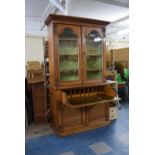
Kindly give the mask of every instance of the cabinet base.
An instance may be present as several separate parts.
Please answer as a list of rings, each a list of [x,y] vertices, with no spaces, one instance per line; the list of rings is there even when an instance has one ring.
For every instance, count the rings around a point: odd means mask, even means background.
[[[63,137],[63,136],[67,136],[72,134],[79,133],[85,131],[91,130],[101,127],[105,126],[110,125],[112,121],[107,121],[105,122],[93,124],[87,126],[83,126],[76,128],[78,127],[75,128],[63,130],[62,131],[58,130],[51,124],[51,125],[53,129],[57,135]]]

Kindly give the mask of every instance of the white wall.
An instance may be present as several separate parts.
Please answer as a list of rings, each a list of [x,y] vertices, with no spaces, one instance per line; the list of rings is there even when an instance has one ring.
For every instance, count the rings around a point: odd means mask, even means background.
[[[25,35],[28,36],[44,37],[47,37],[47,29],[45,26],[44,29],[41,30],[41,28],[43,25],[43,23],[41,23],[41,20],[37,18],[29,18],[31,17],[27,18],[29,17],[25,18]]]
[[[38,61],[42,62],[43,60],[43,49],[44,51],[43,46],[43,38],[41,37],[26,37],[25,40],[25,63],[28,61]]]
[[[119,41],[115,40],[117,41],[112,40],[114,41],[107,40],[106,43],[108,47],[108,50],[112,49],[116,49],[127,48],[129,47],[129,42],[127,41]]]

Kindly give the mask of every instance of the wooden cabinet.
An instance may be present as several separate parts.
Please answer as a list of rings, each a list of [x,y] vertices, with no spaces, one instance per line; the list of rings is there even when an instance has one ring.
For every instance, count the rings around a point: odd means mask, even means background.
[[[76,17],[57,15],[49,15],[45,22],[48,27],[48,49],[49,61],[50,83],[50,105],[52,116],[52,121],[53,127],[58,134],[62,136],[91,129],[102,126],[110,124],[109,115],[109,104],[115,101],[114,97],[117,96],[116,92],[112,89],[112,84],[116,82],[110,83],[106,82],[106,76],[105,69],[106,71],[105,49],[105,30],[106,26],[109,22]]]
[[[45,122],[46,121],[45,108],[45,96],[44,87],[44,83],[43,82],[39,83],[31,84],[30,88],[31,86],[32,98],[33,103],[34,117],[34,122],[37,123]]]

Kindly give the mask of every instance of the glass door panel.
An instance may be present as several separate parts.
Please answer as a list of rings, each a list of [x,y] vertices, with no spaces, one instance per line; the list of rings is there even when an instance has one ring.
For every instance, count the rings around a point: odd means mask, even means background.
[[[102,78],[102,68],[103,64],[102,59],[103,61],[102,56],[103,52],[102,39],[102,38],[96,30],[92,30],[86,37],[86,72],[87,80],[101,80]]]
[[[65,28],[61,34],[59,36],[59,63],[60,77],[60,81],[75,81],[80,80],[79,75],[79,53],[78,36],[73,32],[71,28]]]

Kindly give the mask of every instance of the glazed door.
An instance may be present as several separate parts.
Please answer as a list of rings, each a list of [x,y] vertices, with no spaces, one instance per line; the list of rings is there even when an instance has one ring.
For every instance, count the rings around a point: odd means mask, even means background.
[[[57,61],[58,66],[56,67],[58,70],[58,72],[56,76],[58,81],[57,82],[58,85],[75,84],[80,84],[81,82],[81,53],[81,31],[79,26],[57,24],[55,28],[55,35],[56,40],[55,41],[56,44],[55,49],[55,53],[57,58],[56,62]]]
[[[84,71],[84,83],[102,82],[104,79],[104,59],[104,46],[103,37],[103,33],[101,28],[89,27],[83,27],[82,32],[83,38],[82,36],[83,42],[82,54],[84,65],[83,69]]]

